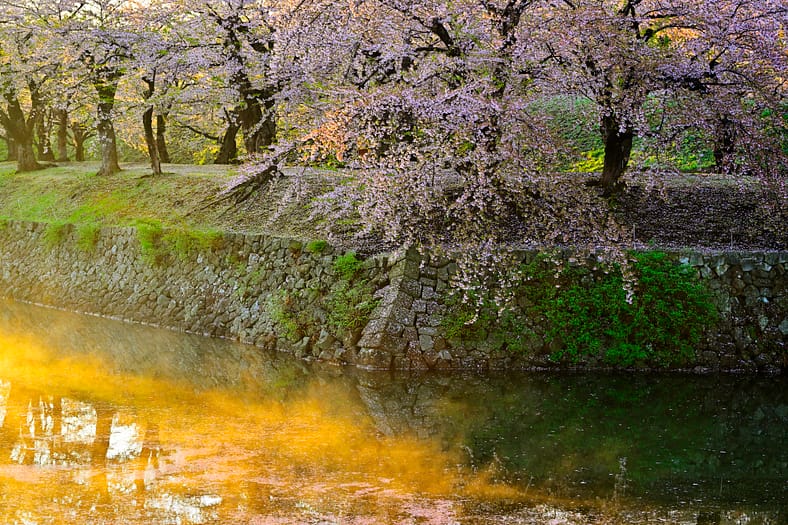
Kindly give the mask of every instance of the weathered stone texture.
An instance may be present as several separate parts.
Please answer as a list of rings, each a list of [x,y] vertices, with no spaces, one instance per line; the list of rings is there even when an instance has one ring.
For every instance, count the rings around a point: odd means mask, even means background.
[[[104,228],[93,250],[80,249],[74,227],[66,226],[57,242],[47,238],[47,225],[9,221],[0,228],[0,294],[16,299],[239,341],[308,358],[372,368],[424,369],[429,368],[549,368],[559,366],[547,359],[553,345],[535,333],[527,338],[527,353],[514,354],[495,349],[493,341],[459,342],[447,338],[442,324],[456,264],[445,259],[426,260],[413,250],[397,256],[380,255],[365,262],[361,272],[379,301],[366,326],[344,333],[334,333],[326,323],[329,313],[321,299],[339,280],[333,268],[334,254],[330,246],[321,253],[310,253],[300,241],[256,235],[226,234],[220,245],[183,254],[166,253],[157,262],[142,252],[136,231],[131,228]],[[788,359],[785,343],[788,332],[788,302],[785,291],[788,252],[755,253],[675,254],[676,259],[695,267],[715,294],[722,321],[705,333],[690,367],[698,371],[730,370],[779,372],[785,369]],[[288,327],[280,310],[285,309],[297,328]],[[604,365],[592,359],[580,366],[593,369]],[[536,325],[544,320],[528,320]]]

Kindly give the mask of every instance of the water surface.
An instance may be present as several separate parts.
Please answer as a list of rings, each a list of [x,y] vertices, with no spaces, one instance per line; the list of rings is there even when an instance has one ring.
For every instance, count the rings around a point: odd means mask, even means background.
[[[786,379],[726,376],[521,374],[388,374],[308,364],[244,345],[0,301],[0,523],[260,523],[443,524],[512,523],[787,523],[788,514],[788,396]]]

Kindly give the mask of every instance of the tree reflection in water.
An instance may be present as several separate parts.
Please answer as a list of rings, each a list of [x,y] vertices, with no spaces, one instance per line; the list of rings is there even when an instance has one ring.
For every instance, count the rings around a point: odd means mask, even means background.
[[[655,378],[559,376],[402,375],[374,374],[314,366],[240,345],[9,304],[0,310],[0,523],[347,523],[351,524],[394,523],[712,523],[779,523],[787,517],[779,495],[784,494],[788,461],[780,432],[788,415],[783,381],[709,380],[694,378]],[[759,457],[770,463],[756,470]],[[706,489],[716,482],[716,496]],[[739,450],[742,442],[754,450]]]

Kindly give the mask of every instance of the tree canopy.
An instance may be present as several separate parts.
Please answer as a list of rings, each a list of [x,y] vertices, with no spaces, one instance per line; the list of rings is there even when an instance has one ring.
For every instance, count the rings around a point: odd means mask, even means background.
[[[514,219],[523,223],[530,241],[568,243],[567,232],[591,228],[603,242],[621,236],[605,202],[584,191],[557,191],[555,173],[581,169],[597,158],[603,196],[615,194],[627,169],[675,170],[678,157],[704,158],[690,168],[767,177],[784,189],[787,166],[788,8],[781,0],[358,0],[343,3],[324,0],[29,0],[0,0],[0,128],[21,172],[55,160],[49,137],[57,137],[57,158],[68,158],[67,137],[78,160],[88,143],[102,160],[101,174],[120,170],[116,128],[120,127],[126,152],[149,157],[154,174],[162,173],[162,161],[245,163],[227,198],[244,201],[290,163],[342,167],[354,173],[354,183],[338,187],[322,204],[360,217],[369,227],[405,243],[495,241]]]

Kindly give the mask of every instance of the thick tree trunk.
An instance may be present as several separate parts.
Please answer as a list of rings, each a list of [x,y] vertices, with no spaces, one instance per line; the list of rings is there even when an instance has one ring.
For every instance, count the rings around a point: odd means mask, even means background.
[[[99,120],[97,127],[97,133],[101,151],[101,165],[97,175],[110,175],[121,171],[119,164],[114,126],[110,119]]]
[[[75,160],[78,162],[85,162],[85,143],[91,134],[86,129],[84,125],[77,123],[72,123],[71,126],[74,149],[75,149]]]
[[[85,154],[84,141],[80,140],[80,141],[75,140],[75,161],[80,162],[85,162]]]
[[[144,134],[147,147],[151,163],[151,167],[154,175],[161,175],[162,172],[157,143],[153,128],[153,113],[154,109],[151,105],[143,114],[143,122]]]
[[[68,111],[64,109],[59,109],[57,112],[57,152],[56,161],[61,162],[66,162],[69,160],[68,155],[68,126],[69,122]]]
[[[94,82],[94,87],[98,95],[99,101],[97,108],[97,135],[101,152],[101,165],[97,175],[109,175],[120,172],[119,159],[117,149],[116,136],[112,117],[119,74],[108,80],[100,79]]]
[[[235,123],[229,123],[227,128],[222,138],[220,149],[214,161],[215,164],[229,164],[234,163],[237,159],[237,150],[236,137],[241,127]]]
[[[247,77],[243,75],[238,82],[244,97],[242,109],[237,110],[244,137],[244,144],[247,154],[254,154],[261,153],[276,140],[276,118],[274,95],[273,89],[253,89]]]
[[[604,195],[609,196],[616,191],[618,181],[628,166],[632,148],[634,134],[632,130],[626,128],[622,131],[621,127],[617,120],[611,117],[604,117],[601,128],[605,150],[604,155],[604,163],[600,183]]]
[[[32,132],[27,139],[22,141],[17,141],[16,145],[17,155],[17,172],[28,172],[43,169],[43,166],[36,161],[32,138]]]
[[[80,138],[74,137],[74,159],[78,162],[85,162],[85,137],[80,134]]]
[[[265,102],[265,107],[262,107],[260,101],[255,98],[248,98],[245,102],[245,108],[238,112],[243,132],[245,149],[247,154],[254,154],[263,152],[266,148],[274,142],[276,138],[276,121],[273,109],[273,101],[267,98]]]
[[[7,113],[2,115],[3,125],[7,130],[9,137],[15,146],[17,166],[17,172],[26,172],[44,168],[36,160],[33,145],[37,107],[35,103],[37,98],[33,97],[34,104],[28,119],[26,119],[21,105],[15,94],[6,94],[5,98],[7,102]]]
[[[156,143],[161,162],[164,163],[170,163],[171,159],[166,142],[166,121],[167,115],[158,114],[156,118]]]
[[[101,164],[98,175],[110,175],[121,171],[119,164],[115,131],[111,115],[114,104],[114,89],[112,89],[112,97],[111,99],[100,96],[102,101],[98,104],[97,121],[97,135],[101,151]]]

